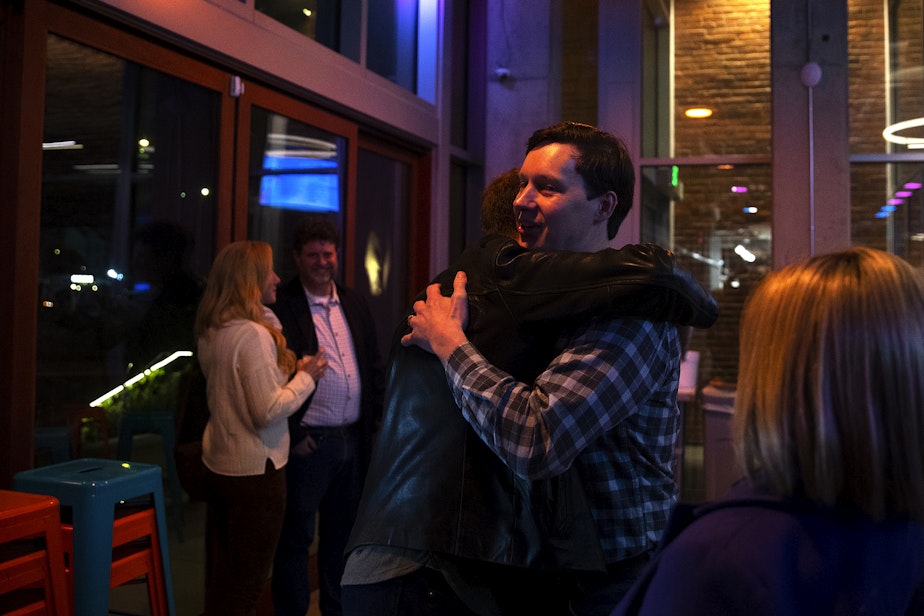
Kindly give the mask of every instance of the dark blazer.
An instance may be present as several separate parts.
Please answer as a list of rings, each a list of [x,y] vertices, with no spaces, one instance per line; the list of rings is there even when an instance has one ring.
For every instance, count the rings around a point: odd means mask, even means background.
[[[361,380],[361,395],[359,431],[363,469],[368,462],[376,427],[381,417],[384,376],[373,319],[365,299],[354,291],[338,284],[336,288],[351,334]],[[297,276],[277,289],[277,302],[271,308],[280,320],[288,347],[299,357],[318,353],[319,343],[304,288]],[[291,445],[294,446],[304,438],[308,431],[299,423],[314,396],[310,396],[303,406],[289,418]]]

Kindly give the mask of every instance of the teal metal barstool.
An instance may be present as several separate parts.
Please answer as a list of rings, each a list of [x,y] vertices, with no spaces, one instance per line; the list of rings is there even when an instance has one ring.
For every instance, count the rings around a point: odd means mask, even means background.
[[[161,468],[157,465],[88,458],[69,461],[20,472],[13,477],[13,490],[55,496],[63,508],[70,508],[72,514],[73,536],[74,616],[100,616],[108,613],[108,603],[116,506],[127,501],[147,499],[153,504],[159,538],[168,615],[175,616],[172,579],[168,551]]]

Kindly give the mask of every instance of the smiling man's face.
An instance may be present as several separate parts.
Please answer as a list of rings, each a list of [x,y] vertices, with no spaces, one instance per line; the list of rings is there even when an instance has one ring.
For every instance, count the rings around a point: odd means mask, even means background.
[[[312,240],[303,245],[299,252],[292,252],[302,285],[315,295],[322,296],[329,294],[338,270],[337,246],[330,242],[317,240]]]
[[[531,249],[592,251],[600,248],[598,235],[591,233],[592,222],[598,217],[599,199],[587,199],[584,180],[575,169],[578,150],[571,144],[551,143],[528,152],[520,169],[520,190],[514,202],[514,211],[517,221],[517,229],[522,245]]]

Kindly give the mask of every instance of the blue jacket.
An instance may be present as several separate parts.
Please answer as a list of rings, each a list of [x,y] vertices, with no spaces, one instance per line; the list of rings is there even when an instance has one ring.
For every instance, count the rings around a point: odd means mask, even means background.
[[[917,615],[924,614],[924,527],[907,520],[874,521],[861,514],[840,509],[823,509],[811,504],[760,496],[743,480],[735,486],[727,499],[699,507],[678,505],[662,549],[611,615],[718,615],[777,616]]]

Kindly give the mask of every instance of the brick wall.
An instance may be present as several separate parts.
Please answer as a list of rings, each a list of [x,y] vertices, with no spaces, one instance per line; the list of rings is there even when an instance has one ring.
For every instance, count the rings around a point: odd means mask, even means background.
[[[720,154],[770,154],[770,78],[769,1],[729,0],[706,2],[699,0],[674,0],[675,26],[675,155],[680,157]],[[715,110],[713,117],[703,120],[692,120],[683,116],[684,110],[694,106],[707,106]]]
[[[675,157],[748,154],[769,155],[771,150],[769,1],[723,0],[715,3],[698,0],[674,0],[675,49]],[[674,246],[681,255],[696,254],[725,262],[720,268],[686,256],[683,263],[705,284],[712,282],[720,308],[719,322],[708,332],[695,332],[690,346],[701,351],[700,383],[716,379],[733,383],[737,377],[738,320],[746,293],[770,261],[768,234],[771,210],[771,178],[769,165],[717,169],[713,167],[680,167],[683,198],[675,204]],[[704,105],[715,111],[708,119],[687,119],[683,114],[685,109]],[[740,242],[762,258],[750,265],[732,251]],[[731,186],[747,187],[747,193],[732,192]],[[757,207],[757,214],[744,213],[744,206]],[[725,289],[714,286],[722,279],[726,279]],[[733,280],[743,286],[730,287]]]

